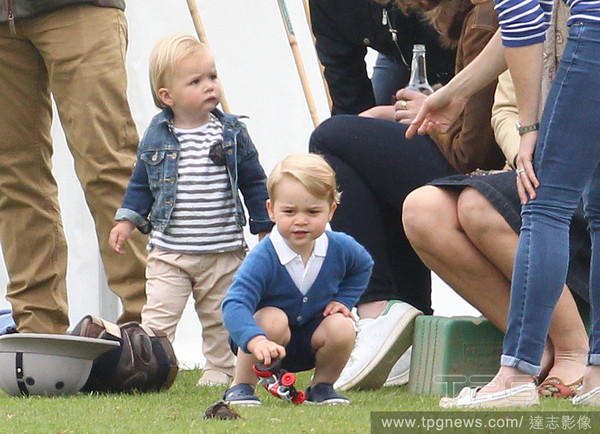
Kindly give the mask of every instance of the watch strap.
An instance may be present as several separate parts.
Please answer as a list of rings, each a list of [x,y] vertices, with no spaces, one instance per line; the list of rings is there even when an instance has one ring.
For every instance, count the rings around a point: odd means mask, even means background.
[[[520,136],[526,133],[539,130],[540,126],[540,124],[541,123],[537,122],[531,125],[523,126],[518,121],[516,125],[518,132]]]

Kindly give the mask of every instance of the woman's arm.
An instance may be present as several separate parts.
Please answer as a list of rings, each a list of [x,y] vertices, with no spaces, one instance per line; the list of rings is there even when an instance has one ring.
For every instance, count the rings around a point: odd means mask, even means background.
[[[524,126],[532,125],[538,122],[539,104],[541,93],[541,81],[543,66],[543,43],[519,47],[506,47],[505,52],[507,63],[509,67],[515,88],[519,113],[519,122]],[[532,131],[521,135],[519,152],[516,159],[517,179],[517,184],[522,204],[536,197],[535,188],[540,186],[533,168],[533,155],[538,135],[538,131]],[[520,173],[521,168],[525,170],[524,174]]]
[[[500,32],[497,31],[479,55],[447,84],[429,96],[425,100],[421,109],[406,131],[406,137],[410,139],[417,133],[423,135],[433,132],[446,132],[462,111],[469,97],[496,79],[500,73],[506,69],[506,65]]]
[[[518,153],[520,138],[515,127],[516,123],[519,119],[519,116],[514,88],[510,74],[508,70],[499,76],[492,109],[491,123],[495,136],[497,142],[503,153],[510,168],[515,169],[516,158]]]
[[[446,133],[429,133],[430,137],[434,140],[452,166],[461,172],[466,173],[478,169],[499,169],[503,167],[505,159],[495,140],[490,120],[496,85],[496,79],[492,81],[469,97],[461,113]],[[475,6],[464,19],[458,48],[457,63],[459,69],[463,69],[475,60],[494,36],[498,26],[498,19],[491,0]]]

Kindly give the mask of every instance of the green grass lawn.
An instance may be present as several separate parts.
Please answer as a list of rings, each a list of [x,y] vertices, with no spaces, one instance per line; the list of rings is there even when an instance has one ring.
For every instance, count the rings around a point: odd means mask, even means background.
[[[263,403],[262,407],[248,408],[237,408],[243,419],[226,421],[211,419],[206,421],[202,416],[207,407],[220,399],[225,388],[197,387],[195,384],[201,373],[197,371],[181,371],[173,386],[165,392],[144,394],[121,394],[109,395],[80,393],[74,396],[58,397],[10,397],[0,390],[0,433],[208,433],[219,432],[254,433],[369,433],[371,428],[370,412],[379,411],[439,412],[437,405],[440,396],[425,396],[408,394],[406,387],[385,388],[375,391],[358,391],[345,393],[353,403],[348,406],[328,406],[294,405],[275,398],[262,389],[257,392]],[[569,401],[563,400],[546,400],[534,411],[555,412],[567,411],[573,414],[578,414]],[[310,382],[310,372],[299,374],[297,384],[303,391]],[[430,431],[418,430],[389,430],[384,432],[441,432],[435,429]],[[449,431],[444,428],[443,432],[486,432],[481,430],[471,431],[465,430]],[[510,432],[551,432],[547,430],[511,431]],[[598,427],[589,432],[600,432],[600,417]],[[574,430],[570,432],[587,432],[583,430]],[[487,432],[509,432],[504,430]]]

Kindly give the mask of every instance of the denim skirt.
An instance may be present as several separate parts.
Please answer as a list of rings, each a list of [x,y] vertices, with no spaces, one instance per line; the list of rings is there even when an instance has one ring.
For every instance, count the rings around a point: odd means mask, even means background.
[[[466,175],[453,175],[431,181],[429,185],[460,190],[469,187],[475,188],[488,200],[501,215],[515,232],[519,233],[521,225],[521,207],[516,186],[515,171],[490,172],[484,171],[477,171]],[[570,257],[567,284],[572,291],[589,304],[589,276],[591,252],[591,242],[581,201],[573,217],[570,230]]]

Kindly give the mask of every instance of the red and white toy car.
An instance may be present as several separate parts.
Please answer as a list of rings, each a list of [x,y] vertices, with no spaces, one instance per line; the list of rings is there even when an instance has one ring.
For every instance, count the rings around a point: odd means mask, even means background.
[[[281,368],[282,359],[275,359],[268,367],[259,362],[253,366],[253,370],[260,379],[258,384],[262,386],[273,395],[283,400],[290,401],[295,404],[300,404],[304,402],[306,398],[305,393],[297,390],[294,386],[296,379],[295,374],[288,372]]]

